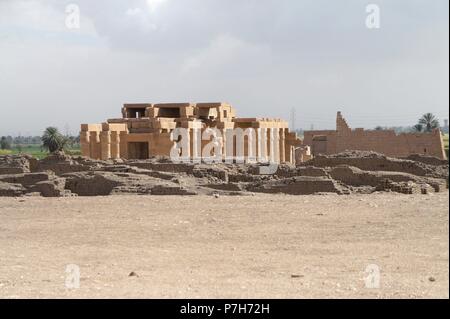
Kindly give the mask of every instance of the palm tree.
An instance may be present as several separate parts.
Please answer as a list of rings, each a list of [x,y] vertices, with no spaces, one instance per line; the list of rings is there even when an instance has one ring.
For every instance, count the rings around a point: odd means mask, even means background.
[[[42,139],[43,148],[47,150],[51,153],[64,150],[67,144],[67,140],[63,135],[59,133],[58,129],[54,127],[48,127],[44,132]]]
[[[417,124],[413,126],[413,131],[416,132],[420,133],[423,132],[423,125],[421,124]]]
[[[435,129],[440,127],[440,124],[438,119],[431,113],[426,113],[420,118],[418,124],[422,125],[425,132],[431,132]]]

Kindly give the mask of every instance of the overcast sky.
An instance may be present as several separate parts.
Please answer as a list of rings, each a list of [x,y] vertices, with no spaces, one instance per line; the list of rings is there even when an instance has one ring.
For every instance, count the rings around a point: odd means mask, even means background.
[[[449,87],[449,0],[379,0],[375,1],[349,0],[342,1],[322,0],[82,0],[68,1],[0,0],[0,135],[40,134],[44,128],[51,125],[76,133],[81,123],[97,123],[120,116],[121,105],[126,102],[192,102],[225,101],[235,106],[240,117],[280,117],[289,120],[292,108],[296,109],[296,128],[334,128],[336,111],[341,110],[352,127],[363,127],[412,125],[422,113],[433,112],[442,120],[448,117]],[[369,29],[366,25],[366,5],[376,3],[380,9],[380,29]],[[80,29],[72,29],[66,11],[69,3],[78,5],[80,12]]]

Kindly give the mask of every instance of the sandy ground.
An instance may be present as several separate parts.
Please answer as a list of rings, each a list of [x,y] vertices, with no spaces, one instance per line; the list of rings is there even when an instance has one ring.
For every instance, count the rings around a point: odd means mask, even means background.
[[[147,197],[131,196],[45,199],[41,198],[0,198],[0,297],[5,298],[167,298],[412,298],[449,297],[449,196],[447,192],[442,194],[409,196],[388,194],[339,196],[335,195],[311,196],[261,195],[243,197]],[[376,264],[380,271],[380,287],[367,289],[365,279],[369,277],[377,281],[376,272],[366,272],[366,266]],[[76,284],[76,268],[66,268],[70,263],[79,266],[81,279],[79,289],[67,289],[66,282]],[[128,276],[133,271],[138,276]]]

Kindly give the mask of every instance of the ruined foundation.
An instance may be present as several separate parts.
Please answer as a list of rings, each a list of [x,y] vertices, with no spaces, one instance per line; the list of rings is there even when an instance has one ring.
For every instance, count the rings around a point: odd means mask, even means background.
[[[293,195],[302,195],[328,193],[343,195],[358,193],[367,194],[378,192],[393,192],[407,194],[425,194],[445,191],[448,187],[448,162],[439,161],[435,158],[414,157],[414,159],[395,159],[377,153],[352,151],[330,156],[321,156],[297,166],[286,164],[277,166],[272,174],[266,175],[263,164],[212,164],[174,163],[164,156],[150,159],[110,160],[106,161],[89,159],[85,157],[72,157],[61,154],[54,154],[42,160],[37,160],[28,156],[0,156],[0,196],[36,196],[53,197],[76,196],[102,196],[127,194],[150,195],[250,195],[256,193],[279,193]]]

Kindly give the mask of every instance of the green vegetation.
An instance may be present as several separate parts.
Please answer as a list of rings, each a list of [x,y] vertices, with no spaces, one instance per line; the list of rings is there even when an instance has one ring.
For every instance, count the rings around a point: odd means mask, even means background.
[[[417,132],[427,132],[427,133],[431,132],[435,129],[440,127],[440,125],[439,121],[435,115],[431,113],[426,113],[419,119],[417,124],[415,125],[413,129]]]
[[[8,150],[0,150],[0,155],[8,155],[23,154],[27,154],[40,159],[44,158],[50,154],[43,149],[41,145],[30,144],[28,145],[14,145]],[[81,155],[81,151],[79,145],[73,145],[66,148],[64,152],[69,155],[75,155],[73,156]]]
[[[49,152],[52,153],[65,150],[69,141],[69,139],[65,137],[60,133],[59,132],[57,128],[53,127],[48,127],[44,132],[43,136],[42,137],[42,147]]]
[[[62,150],[69,155],[81,155],[79,141],[79,137],[71,136],[62,136],[56,128],[50,127],[45,130],[42,137],[36,136],[30,136],[26,137],[20,136],[16,137],[6,136],[0,137],[0,155],[4,155],[27,154],[40,159],[45,158],[50,153]]]
[[[0,149],[3,150],[7,150],[11,148],[11,144],[8,139],[4,136],[3,135],[0,139]]]
[[[12,153],[12,151],[10,150],[5,150],[7,149],[4,150],[0,149],[0,155],[8,155]]]

